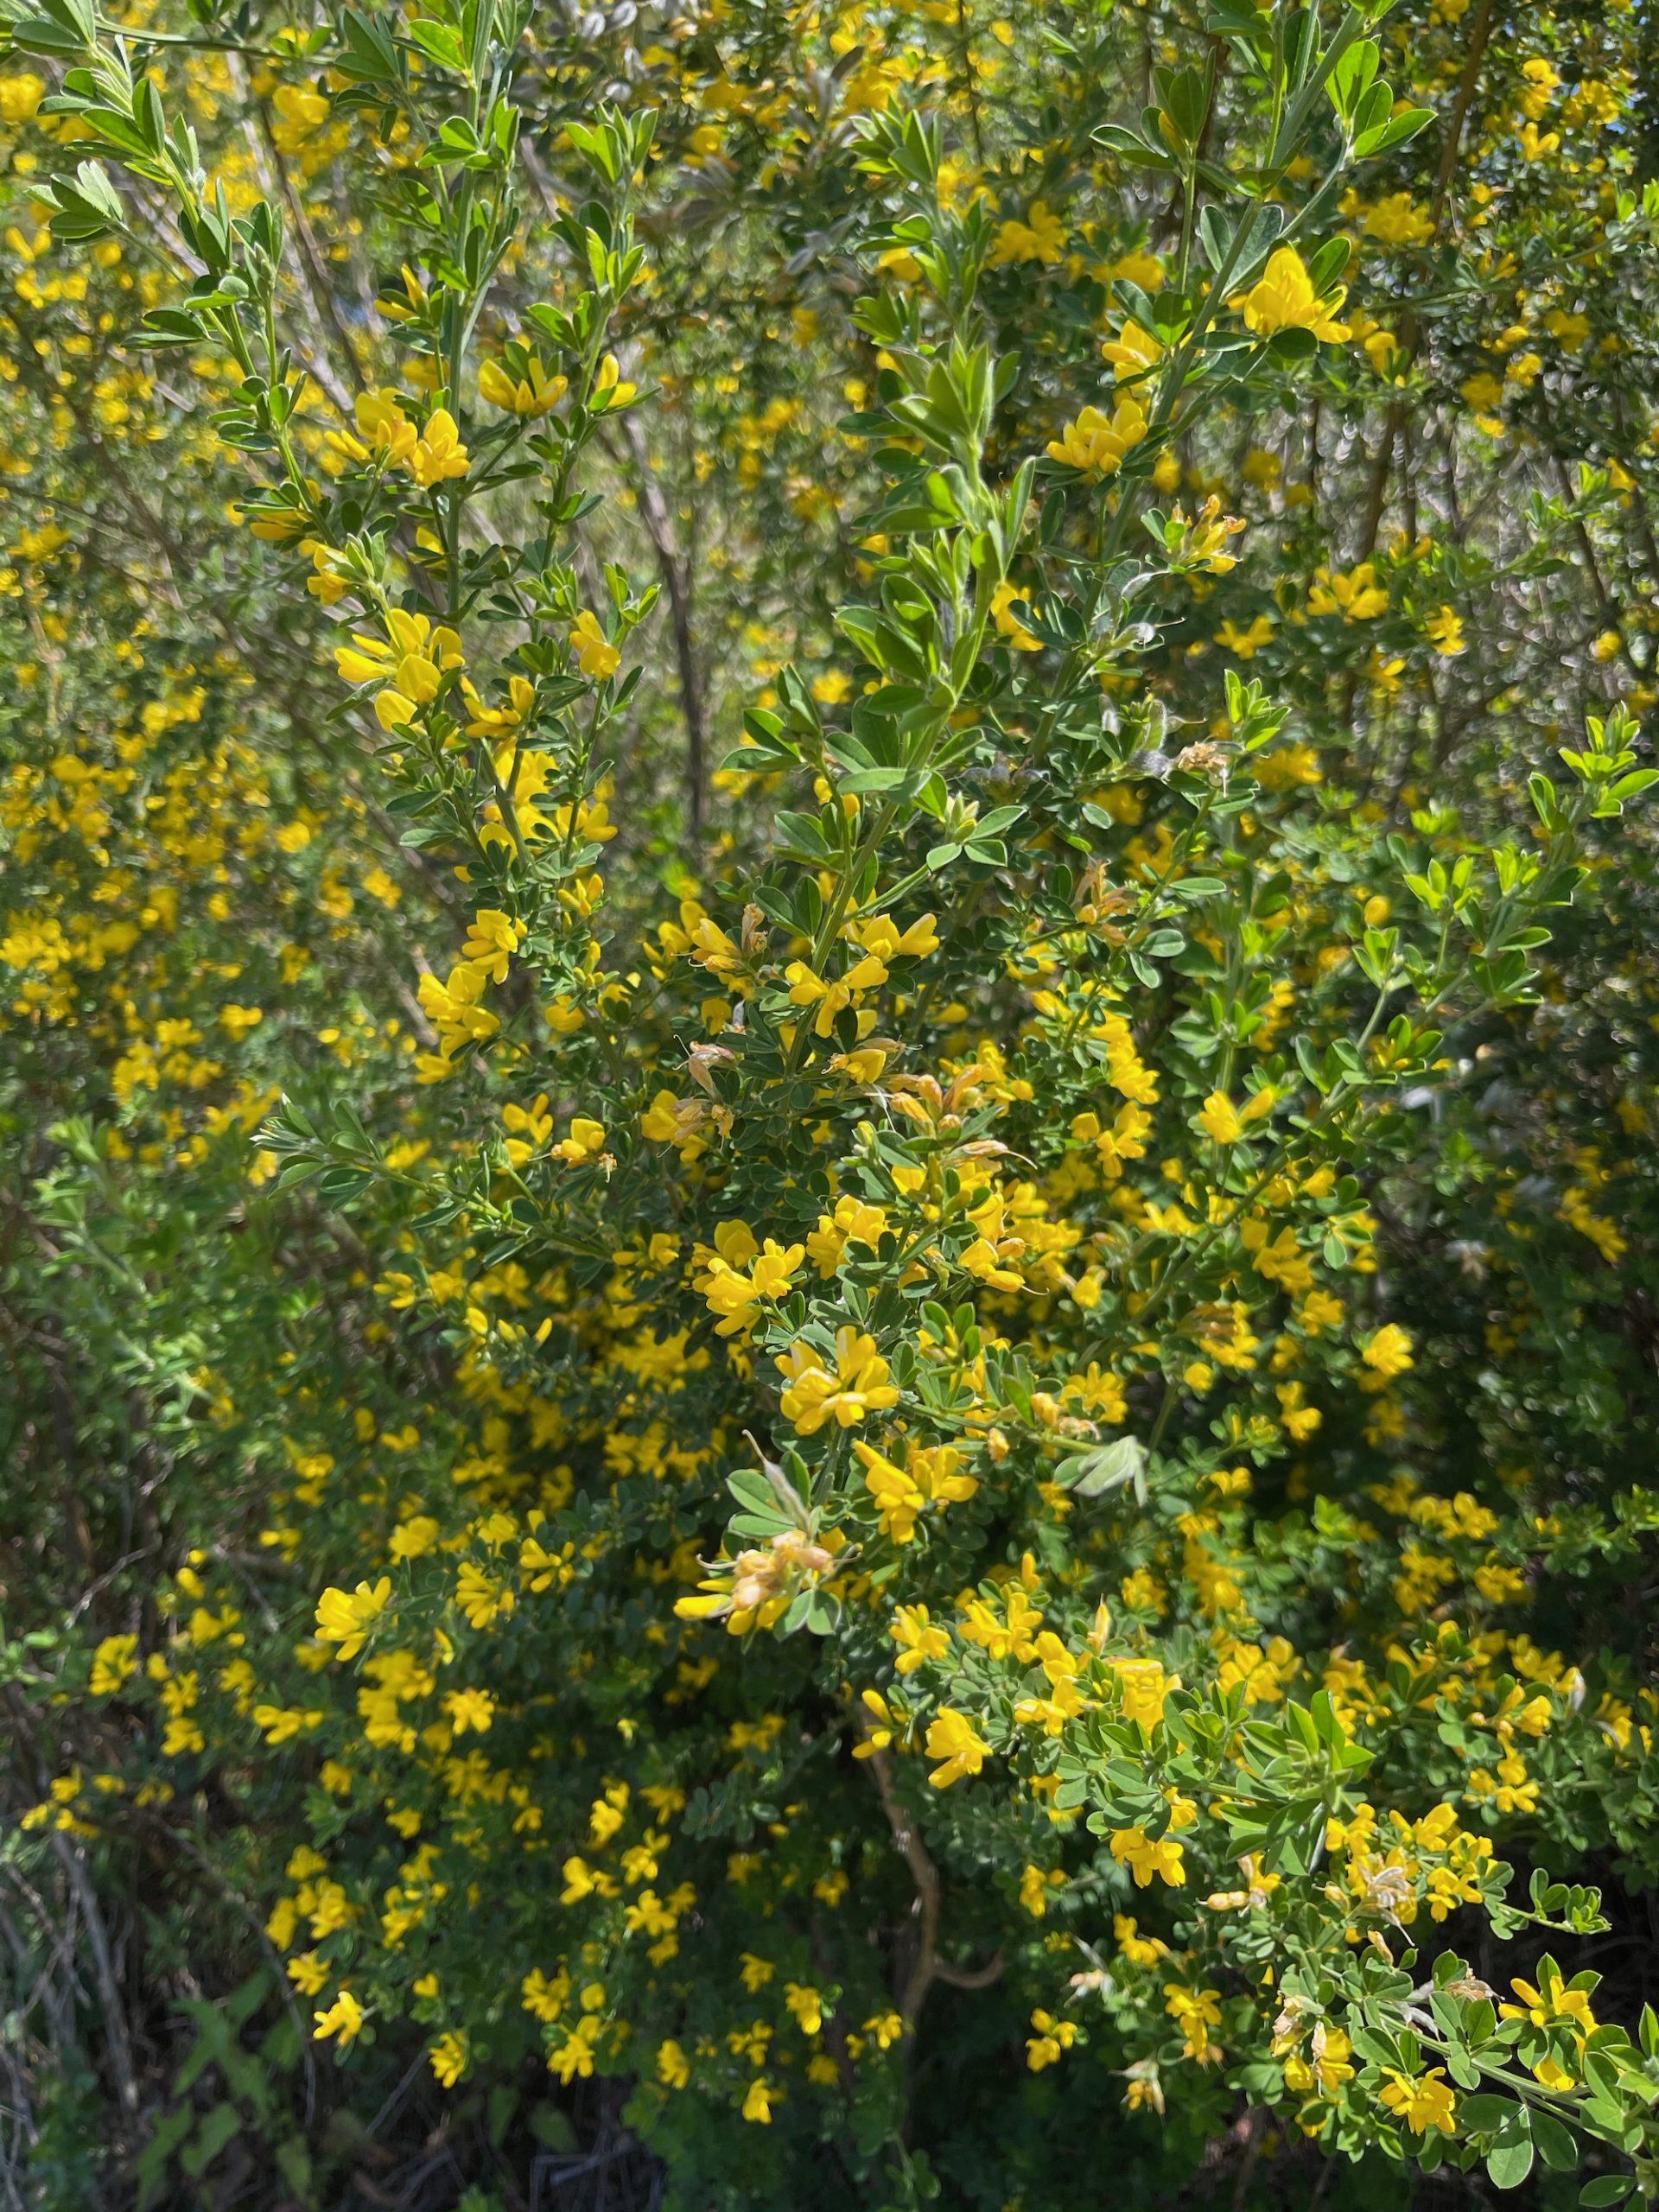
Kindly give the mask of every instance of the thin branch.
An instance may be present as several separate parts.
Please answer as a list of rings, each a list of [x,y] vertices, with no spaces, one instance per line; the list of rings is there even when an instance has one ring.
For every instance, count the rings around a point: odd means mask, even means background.
[[[937,1943],[940,1904],[940,1886],[938,1871],[915,1826],[893,1791],[890,1770],[884,1751],[873,1749],[868,1763],[877,1787],[894,1845],[909,1867],[917,1893],[912,1912],[918,1923],[917,1951],[899,1994],[899,2010],[907,2027],[912,2030],[937,1971]]]
[[[677,545],[673,523],[652,467],[643,429],[634,414],[621,417],[621,431],[627,447],[639,512],[652,542],[669,605],[681,705],[686,728],[686,808],[689,834],[694,850],[701,845],[704,821],[707,742],[706,704],[692,628],[692,581],[690,563]]]

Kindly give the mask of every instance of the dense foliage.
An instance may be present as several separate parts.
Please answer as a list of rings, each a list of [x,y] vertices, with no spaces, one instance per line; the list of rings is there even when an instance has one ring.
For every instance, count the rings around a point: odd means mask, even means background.
[[[1070,2212],[1113,2166],[1149,2200],[1404,2202],[1427,2185],[1604,2207],[1659,2192],[1659,2018],[1646,2004],[1655,1834],[1652,1418],[1659,1408],[1659,994],[1651,964],[1659,339],[1651,28],[1637,5],[1096,0],[997,17],[946,4],[543,10],[494,0],[98,10],[92,0],[13,0],[4,74],[0,741],[0,1326],[5,1345],[0,2177],[9,2205],[504,2206],[612,2200],[701,2208],[957,2205]]]

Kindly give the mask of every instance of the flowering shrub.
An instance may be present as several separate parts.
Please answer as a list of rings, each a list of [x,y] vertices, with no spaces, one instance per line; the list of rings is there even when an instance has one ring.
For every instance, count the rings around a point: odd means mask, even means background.
[[[1103,2135],[1165,2181],[1235,2149],[1239,2202],[1274,2163],[1582,2172],[1588,2206],[1650,2190],[1659,2024],[1580,1964],[1610,1886],[1647,1878],[1654,1793],[1644,1630],[1606,1618],[1655,1522],[1639,1478],[1653,1023],[1646,1017],[1649,376],[1618,312],[1651,270],[1626,22],[1499,33],[1492,9],[1046,12],[1033,52],[1007,22],[677,16],[626,49],[494,4],[117,23],[55,0],[14,25],[10,347],[22,530],[6,602],[27,705],[8,730],[5,1109],[29,1147],[10,1182],[16,1633],[9,1647],[22,2018],[16,2157],[47,2201],[334,2200],[407,2098],[468,2140],[465,2202],[528,2202],[533,2149],[632,2131],[681,2203],[1069,2203]],[[121,1952],[156,1868],[200,1901]],[[58,1976],[84,1940],[99,2029]]]

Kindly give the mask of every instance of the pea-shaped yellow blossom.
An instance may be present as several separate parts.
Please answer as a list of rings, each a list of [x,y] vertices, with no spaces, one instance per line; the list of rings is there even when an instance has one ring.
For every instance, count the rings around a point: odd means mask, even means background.
[[[636,396],[637,385],[620,378],[619,363],[614,354],[607,353],[601,361],[588,404],[594,412],[615,411],[626,406]]]
[[[1127,1865],[1137,1887],[1147,1887],[1156,1876],[1169,1886],[1185,1886],[1185,1876],[1183,1846],[1169,1834],[1155,1840],[1148,1839],[1140,1825],[1114,1833],[1110,1845],[1113,1857],[1119,1864]]]
[[[595,615],[589,610],[582,610],[572,626],[570,645],[582,672],[594,681],[604,681],[614,673],[620,662],[620,652],[606,636]]]
[[[527,934],[525,925],[509,917],[500,910],[485,908],[476,911],[462,947],[462,957],[497,984],[505,982],[511,955]]]
[[[1277,1096],[1270,1087],[1264,1087],[1247,1101],[1242,1109],[1235,1107],[1225,1093],[1218,1090],[1208,1096],[1198,1116],[1205,1132],[1218,1143],[1229,1144],[1240,1141],[1250,1125],[1270,1114]]]
[[[90,1688],[94,1696],[111,1694],[119,1690],[137,1671],[138,1639],[137,1635],[115,1635],[103,1639],[95,1649]]]
[[[1164,348],[1159,340],[1132,320],[1126,322],[1116,339],[1105,340],[1102,347],[1103,355],[1111,364],[1118,381],[1131,382],[1140,379],[1163,358]]]
[[[1411,2077],[1394,2069],[1384,2069],[1384,2083],[1379,2093],[1381,2102],[1416,2133],[1424,2133],[1432,2128],[1448,2134],[1454,2133],[1455,2098],[1441,2069],[1436,2067],[1420,2077]]]
[[[649,1141],[677,1144],[683,1164],[690,1165],[709,1147],[702,1132],[714,1116],[702,1101],[677,1099],[671,1091],[658,1090],[640,1118],[641,1133]]]
[[[375,714],[388,732],[414,719],[419,709],[436,697],[446,673],[465,664],[460,638],[452,627],[431,625],[426,616],[393,608],[387,614],[387,636],[384,640],[365,632],[353,632],[350,644],[335,648],[336,671],[347,683],[377,683],[386,686],[374,699]]]
[[[1194,1988],[1178,1983],[1165,1984],[1165,2008],[1184,2037],[1184,2056],[1202,2063],[1219,2058],[1221,2055],[1209,2031],[1221,2024],[1220,1995],[1215,1989]]]
[[[490,1693],[472,1688],[452,1692],[442,1701],[454,1733],[459,1736],[470,1731],[478,1733],[486,1732],[493,1724],[496,1702]]]
[[[656,2062],[658,2079],[665,2087],[676,2089],[684,2088],[690,2082],[690,2070],[683,2049],[677,2040],[668,2039],[658,2047]]]
[[[902,1469],[862,1440],[855,1440],[853,1450],[865,1470],[865,1482],[877,1507],[880,1533],[902,1545],[913,1540],[918,1516],[930,1501],[955,1502],[972,1497],[978,1487],[976,1478],[957,1473],[962,1454],[952,1446],[925,1447],[912,1443],[907,1451],[907,1465]]]
[[[772,2105],[783,2101],[784,2093],[761,2076],[752,2082],[745,2096],[741,2108],[741,2116],[745,2120],[760,2124],[771,2124]]]
[[[0,121],[14,125],[29,120],[36,112],[48,90],[44,81],[34,73],[25,72],[0,79]]]
[[[694,1281],[717,1319],[716,1333],[728,1337],[747,1331],[758,1317],[758,1308],[765,1301],[779,1300],[785,1295],[806,1254],[801,1243],[785,1248],[768,1237],[763,1250],[753,1255],[753,1263],[747,1274],[732,1264],[729,1256],[714,1255]]]
[[[1135,397],[1127,395],[1120,397],[1111,419],[1093,406],[1085,406],[1075,420],[1065,427],[1058,439],[1047,443],[1048,457],[1096,479],[1116,475],[1128,453],[1146,437],[1147,426],[1146,416]]]
[[[314,2014],[315,2035],[317,2039],[326,2039],[337,2036],[342,2046],[353,2040],[361,2029],[364,2015],[361,2005],[349,1990],[340,1989],[331,2007],[325,2011],[320,2010]]]
[[[1500,2006],[1500,2017],[1505,2019],[1527,2019],[1536,2028],[1544,2029],[1559,2021],[1570,2021],[1575,2030],[1587,2036],[1599,2025],[1591,2007],[1590,1993],[1581,1986],[1567,1986],[1563,1983],[1559,1967],[1546,1955],[1536,1986],[1519,1978],[1511,1980],[1511,1988],[1523,2001],[1519,2006],[1506,2002]]]
[[[346,592],[349,585],[338,571],[346,556],[321,540],[313,537],[301,541],[299,550],[311,558],[315,573],[307,580],[307,592],[325,607],[335,604]]]
[[[852,1751],[855,1760],[868,1759],[892,1744],[901,1725],[880,1694],[868,1688],[861,1693],[861,1701],[868,1717],[862,1719],[865,1733]]]
[[[1242,534],[1248,525],[1242,518],[1223,514],[1220,497],[1211,493],[1201,512],[1189,521],[1181,508],[1177,506],[1173,519],[1184,528],[1179,551],[1183,561],[1201,565],[1205,573],[1227,575],[1237,564],[1237,556],[1226,550],[1229,540]]]
[[[452,2031],[442,2035],[429,2054],[431,2069],[440,2085],[446,2088],[454,2087],[467,2072],[469,2063],[469,2053],[465,2037]]]
[[[1396,1324],[1388,1324],[1376,1331],[1363,1346],[1362,1357],[1364,1364],[1385,1379],[1390,1379],[1409,1370],[1414,1363],[1412,1338],[1407,1331]]]
[[[406,465],[422,488],[430,488],[445,480],[466,475],[469,466],[468,451],[460,440],[458,427],[448,410],[440,408],[433,413],[409,456]]]
[[[1375,563],[1364,561],[1348,572],[1333,571],[1322,565],[1316,571],[1308,595],[1307,611],[1314,615],[1340,613],[1344,621],[1371,620],[1387,612],[1389,603],[1388,590],[1376,582]]]
[[[1058,2018],[1039,2008],[1031,2014],[1031,2024],[1037,2032],[1027,2041],[1028,2069],[1035,2073],[1058,2061],[1064,2051],[1076,2044],[1079,2032],[1077,2024]]]
[[[537,418],[551,411],[568,389],[568,378],[561,374],[550,375],[537,355],[519,353],[517,350],[505,360],[487,360],[479,371],[479,393],[489,404],[526,418]]]
[[[804,1436],[812,1434],[832,1419],[843,1429],[861,1421],[868,1412],[883,1410],[897,1402],[899,1392],[888,1382],[889,1366],[878,1352],[874,1338],[847,1324],[836,1331],[834,1372],[825,1366],[822,1355],[811,1345],[799,1341],[775,1362],[786,1381],[781,1410]]]
[[[573,1120],[569,1135],[553,1147],[554,1156],[570,1165],[583,1165],[602,1154],[607,1135],[603,1125],[589,1118],[579,1116]]]
[[[1229,303],[1242,313],[1248,327],[1259,335],[1270,336],[1284,329],[1305,329],[1324,342],[1344,343],[1351,335],[1350,327],[1334,320],[1347,294],[1341,286],[1324,296],[1316,296],[1306,266],[1294,247],[1282,245],[1271,255],[1261,280],[1247,293],[1238,295]]]
[[[359,393],[353,409],[355,435],[346,432],[328,433],[327,444],[346,459],[356,463],[373,462],[378,465],[408,466],[417,442],[417,432],[391,389]]]
[[[980,1774],[991,1746],[979,1736],[967,1715],[947,1707],[930,1724],[926,1738],[927,1756],[940,1762],[929,1775],[930,1785],[937,1789],[946,1788],[963,1777]]]
[[[1115,1658],[1111,1662],[1121,1688],[1123,1717],[1152,1730],[1162,1720],[1165,1703],[1171,1691],[1179,1687],[1179,1678],[1167,1676],[1160,1661],[1145,1658]]]
[[[888,1633],[901,1647],[895,1670],[901,1675],[910,1673],[930,1660],[944,1656],[950,1649],[950,1636],[944,1627],[931,1622],[929,1610],[925,1605],[897,1606]]]
[[[352,1593],[334,1586],[325,1591],[316,1606],[315,1616],[319,1641],[338,1645],[337,1657],[349,1661],[365,1646],[368,1631],[391,1599],[391,1578],[383,1576],[375,1584],[361,1581]]]
[[[1046,266],[1058,265],[1064,257],[1069,234],[1063,219],[1039,200],[1032,203],[1025,219],[1011,218],[1000,224],[987,259],[989,266],[998,267],[1034,261]]]

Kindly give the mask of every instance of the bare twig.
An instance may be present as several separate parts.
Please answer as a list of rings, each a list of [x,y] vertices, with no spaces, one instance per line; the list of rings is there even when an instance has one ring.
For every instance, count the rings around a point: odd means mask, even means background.
[[[877,1787],[895,1847],[909,1867],[917,1893],[912,1913],[917,1923],[916,1950],[898,1993],[899,2009],[908,2030],[912,2031],[933,1981],[969,1990],[988,1986],[1001,1976],[1005,1961],[1000,1950],[980,1969],[961,1969],[939,1960],[938,1950],[942,1889],[938,1871],[916,1826],[893,1790],[891,1771],[884,1752],[875,1749],[868,1762]]]
[[[692,627],[692,582],[690,564],[678,545],[673,523],[651,464],[643,429],[632,414],[621,417],[621,430],[627,448],[640,515],[652,542],[669,605],[681,704],[687,731],[686,775],[686,809],[689,834],[694,850],[701,844],[704,817],[707,741],[706,705]]]

